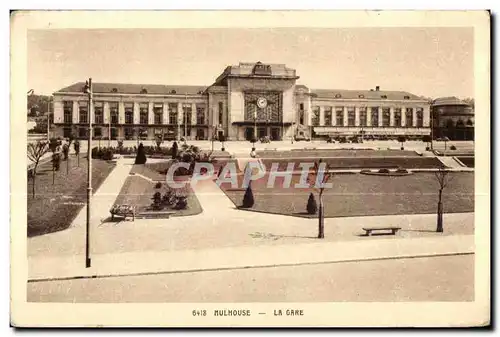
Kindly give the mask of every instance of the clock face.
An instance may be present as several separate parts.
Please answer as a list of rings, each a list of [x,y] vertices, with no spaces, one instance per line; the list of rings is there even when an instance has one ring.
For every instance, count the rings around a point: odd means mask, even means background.
[[[260,108],[265,108],[267,106],[267,102],[266,98],[262,97],[258,98],[257,102],[257,106]]]

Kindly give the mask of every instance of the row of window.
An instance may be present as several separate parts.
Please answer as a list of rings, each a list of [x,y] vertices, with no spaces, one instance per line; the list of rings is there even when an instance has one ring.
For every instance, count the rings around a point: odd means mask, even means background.
[[[139,103],[139,124],[149,124],[149,103]],[[164,103],[154,103],[153,108],[154,120],[154,124],[163,124]],[[63,101],[64,123],[68,124],[72,123],[73,109],[73,101]],[[103,102],[95,102],[94,107],[94,123],[99,124],[104,124]],[[125,120],[125,124],[134,124],[134,103],[124,103]],[[169,124],[178,124],[178,103],[168,103],[169,119]],[[88,123],[88,101],[81,101],[79,104],[79,123]],[[119,113],[118,102],[109,102],[111,124],[119,124]],[[183,104],[182,108],[183,112],[184,123],[188,124],[192,124],[192,104]],[[196,124],[206,124],[205,111],[205,106],[196,106]]]
[[[371,121],[371,126],[379,126],[379,107],[359,107],[359,126],[368,126],[367,121],[368,113],[370,113]],[[405,127],[423,127],[423,121],[424,113],[423,108],[416,108],[416,111],[412,108],[406,108],[405,113],[406,122]],[[331,107],[325,107],[324,114],[324,125],[332,125],[332,119],[335,115],[336,125],[339,126],[344,126],[344,107],[336,107],[334,112]],[[347,107],[347,126],[356,126],[356,122],[355,107]],[[382,126],[387,127],[391,126],[390,118],[391,120],[390,108],[382,108]],[[320,126],[320,106],[314,106],[312,112],[312,117],[311,121],[313,126]],[[393,126],[398,127],[402,127],[402,108],[394,108],[394,122]],[[304,124],[304,112],[300,111],[300,124]],[[416,120],[414,120],[414,114],[416,114]]]
[[[140,134],[139,131],[132,127],[124,127],[124,138],[127,140],[136,139],[137,134],[139,133],[140,137],[146,137],[147,139],[147,134]],[[88,128],[84,127],[79,127],[77,134],[79,138],[88,138]],[[99,127],[95,127],[93,130],[93,138],[99,138],[103,137],[103,129]],[[111,138],[114,139],[118,138],[119,132],[117,128],[111,128],[110,131]],[[205,133],[204,128],[196,128],[196,137],[199,138],[204,137]],[[65,138],[69,137],[72,133],[72,129],[69,127],[63,129],[63,135]],[[189,135],[191,134],[191,127],[186,129],[186,134]],[[157,133],[161,133],[162,130],[158,129],[160,130],[155,130],[155,134]],[[182,135],[184,131],[182,128]]]

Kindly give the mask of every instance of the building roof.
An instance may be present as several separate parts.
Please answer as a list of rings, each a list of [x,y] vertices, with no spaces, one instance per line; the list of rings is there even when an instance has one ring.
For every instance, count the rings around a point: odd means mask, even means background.
[[[397,91],[375,90],[348,90],[338,89],[340,90],[332,89],[311,89],[311,94],[317,98],[348,99],[374,99],[378,100],[382,99],[395,100],[402,100],[406,99],[413,100],[423,100],[423,98],[405,91]]]
[[[171,94],[186,95],[196,95],[204,92],[207,86],[167,85],[145,84],[131,84],[109,83],[92,83],[94,93],[109,93],[132,94],[149,94],[166,95]],[[86,82],[79,82],[59,90],[55,93],[82,92]],[[142,91],[146,89],[146,93]]]
[[[444,97],[438,98],[433,101],[433,106],[440,106],[455,105],[464,106],[468,106],[470,105],[456,97],[452,96],[453,97]]]

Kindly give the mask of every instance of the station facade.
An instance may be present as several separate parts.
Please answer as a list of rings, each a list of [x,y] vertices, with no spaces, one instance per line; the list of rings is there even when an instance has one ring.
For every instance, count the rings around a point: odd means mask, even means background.
[[[258,138],[267,136],[272,140],[289,139],[293,137],[310,138],[326,136],[348,136],[363,135],[376,138],[404,135],[417,138],[430,134],[430,102],[408,92],[382,90],[378,87],[367,90],[348,90],[312,89],[295,83],[299,78],[294,70],[282,64],[265,64],[258,62],[229,66],[218,76],[213,84],[208,86],[145,85],[137,84],[93,83],[94,113],[92,117],[94,138],[131,139],[154,139],[155,135],[161,134],[167,139],[210,139],[225,136],[227,140],[248,140],[254,136]],[[88,97],[83,91],[85,83],[80,82],[54,92],[54,136],[67,137],[72,134],[80,138],[86,138],[89,114]]]

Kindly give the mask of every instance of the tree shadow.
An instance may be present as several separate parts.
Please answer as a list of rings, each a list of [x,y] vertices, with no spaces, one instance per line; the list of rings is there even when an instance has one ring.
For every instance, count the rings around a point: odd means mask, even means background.
[[[292,235],[278,235],[271,233],[267,233],[258,232],[249,234],[247,234],[251,237],[255,239],[269,239],[275,241],[284,238],[291,238],[310,239],[317,239],[317,237],[308,236]]]
[[[116,216],[113,218],[110,216],[107,217],[101,220],[101,221],[98,227],[102,227],[104,224],[109,223],[114,223],[115,225],[115,226],[122,222],[125,222],[126,220],[124,217]]]
[[[356,236],[361,237],[379,236],[396,236],[395,234],[389,233],[373,233],[370,235],[367,234],[367,233],[364,233],[360,234],[356,234]]]
[[[436,231],[434,230],[415,229],[405,229],[400,231],[409,232],[414,232],[431,233],[436,233]]]

